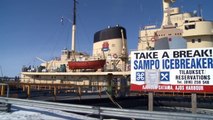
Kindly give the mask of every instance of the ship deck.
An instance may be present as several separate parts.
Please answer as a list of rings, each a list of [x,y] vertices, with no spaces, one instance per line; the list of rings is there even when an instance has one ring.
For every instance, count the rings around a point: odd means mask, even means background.
[[[103,76],[111,74],[113,75],[122,76],[127,76],[131,74],[131,73],[130,71],[127,71],[123,72],[22,72],[23,75],[49,75],[53,76],[51,75],[64,76],[68,76],[66,75],[71,76]]]

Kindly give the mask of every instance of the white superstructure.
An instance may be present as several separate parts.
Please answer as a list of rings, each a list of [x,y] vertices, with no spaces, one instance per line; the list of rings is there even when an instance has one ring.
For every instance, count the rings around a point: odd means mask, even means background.
[[[201,16],[198,16],[192,13],[181,13],[181,12],[180,8],[176,7],[172,7],[171,9],[170,4],[173,2],[175,2],[175,0],[163,0],[163,9],[164,13],[163,14],[163,18],[161,28],[151,27],[151,28],[146,26],[141,30],[139,31],[139,35],[138,50],[146,50],[150,48],[150,47],[154,49],[154,44],[153,40],[157,31],[163,29],[163,26],[170,24],[177,27],[175,28],[182,30],[182,37],[186,39],[187,41],[187,48],[198,48],[209,47],[213,47],[213,22],[204,20]],[[163,34],[159,37],[163,37],[165,35]],[[167,11],[170,10],[169,12]]]

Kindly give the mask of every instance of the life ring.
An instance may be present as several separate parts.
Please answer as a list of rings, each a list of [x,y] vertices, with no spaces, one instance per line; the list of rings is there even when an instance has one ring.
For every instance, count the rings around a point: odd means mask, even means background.
[[[151,39],[152,42],[155,42],[156,40],[153,36]]]
[[[113,57],[116,58],[118,57],[117,54],[113,54]]]

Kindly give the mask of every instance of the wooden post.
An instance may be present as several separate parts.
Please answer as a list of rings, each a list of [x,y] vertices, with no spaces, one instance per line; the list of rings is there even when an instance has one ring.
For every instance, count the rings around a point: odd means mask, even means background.
[[[78,94],[81,101],[81,87],[79,85],[78,90]]]
[[[54,101],[56,101],[57,89],[55,85],[54,88]]]
[[[191,101],[192,109],[192,113],[195,114],[197,113],[197,97],[196,93],[192,93],[191,96]]]
[[[101,92],[102,86],[99,86],[99,96],[101,99]]]
[[[29,99],[30,95],[30,89],[31,89],[29,84],[28,86],[27,84],[27,96]]]
[[[4,96],[5,90],[5,86],[3,84],[1,87],[1,96]]]
[[[148,95],[148,109],[149,111],[153,111],[153,92],[149,92]]]

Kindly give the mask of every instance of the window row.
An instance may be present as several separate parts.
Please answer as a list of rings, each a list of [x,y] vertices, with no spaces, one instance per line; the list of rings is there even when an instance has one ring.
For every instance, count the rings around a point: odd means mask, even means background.
[[[200,43],[201,41],[200,37],[199,39],[192,39],[192,43],[195,43],[196,41]]]

